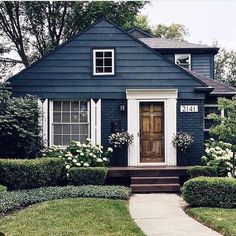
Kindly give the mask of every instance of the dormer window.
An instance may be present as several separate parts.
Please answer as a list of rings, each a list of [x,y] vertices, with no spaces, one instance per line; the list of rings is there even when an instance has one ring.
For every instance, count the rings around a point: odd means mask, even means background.
[[[186,69],[191,70],[191,54],[175,54],[175,63],[180,66]]]
[[[114,75],[114,49],[94,49],[93,52],[93,75]]]

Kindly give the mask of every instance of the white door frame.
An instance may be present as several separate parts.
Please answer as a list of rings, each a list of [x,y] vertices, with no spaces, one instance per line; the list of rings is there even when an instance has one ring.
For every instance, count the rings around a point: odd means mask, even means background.
[[[176,116],[176,106],[178,94],[178,89],[126,89],[126,97],[128,101],[128,117],[127,115],[128,132],[134,136],[134,141],[132,145],[129,145],[128,152],[128,166],[149,166],[170,165],[176,165],[177,161],[177,157],[176,150],[172,143],[173,135],[176,134],[176,125],[177,121]],[[165,158],[165,162],[161,163],[140,163],[140,139],[139,135],[140,125],[140,102],[164,102],[164,133],[165,153],[164,151]]]

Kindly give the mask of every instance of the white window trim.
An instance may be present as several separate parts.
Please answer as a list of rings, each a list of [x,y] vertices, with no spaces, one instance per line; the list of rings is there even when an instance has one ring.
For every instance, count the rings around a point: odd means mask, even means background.
[[[53,146],[54,145],[53,124],[54,124],[53,119],[53,102],[56,101],[82,101],[80,100],[71,99],[67,100],[50,100],[49,103],[49,131],[50,135],[49,142],[49,146]],[[90,128],[91,124],[90,119],[91,115],[90,108],[90,102],[88,101],[87,100],[88,117],[88,138],[90,138]],[[65,148],[68,146],[59,145],[63,148]],[[67,123],[70,124],[74,124],[72,123]]]
[[[114,65],[115,60],[114,59],[114,49],[93,49],[93,75],[114,75],[115,71],[114,70],[115,66]],[[96,70],[96,52],[111,52],[112,54],[112,72],[107,72],[99,73],[101,72],[97,73]]]
[[[134,140],[132,144],[128,148],[128,166],[146,166],[150,165],[155,166],[171,165],[175,166],[177,163],[177,156],[176,149],[172,143],[173,135],[176,134],[177,126],[177,104],[178,90],[174,89],[126,89],[126,97],[128,100],[127,120],[128,126],[128,132],[134,136]],[[139,135],[140,119],[140,102],[164,102],[164,109],[165,141],[165,162],[159,163],[140,163],[140,139]]]
[[[189,70],[192,70],[192,63],[191,54],[189,53],[178,53],[180,54],[175,54],[175,64],[176,64],[181,67],[181,66],[177,64],[177,56],[183,56],[184,55],[189,56]]]
[[[210,129],[205,129],[205,120],[208,119],[205,115],[205,107],[218,107],[216,108],[220,107],[216,104],[205,104],[204,107],[204,113],[203,124],[204,132],[209,132]],[[224,117],[224,109],[222,109],[221,112],[221,117]]]

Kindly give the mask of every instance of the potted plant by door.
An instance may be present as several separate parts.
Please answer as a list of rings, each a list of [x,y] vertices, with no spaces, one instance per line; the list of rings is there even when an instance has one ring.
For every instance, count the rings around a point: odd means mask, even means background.
[[[172,142],[175,147],[177,148],[179,159],[181,159],[183,164],[186,165],[188,165],[188,159],[185,157],[187,156],[186,154],[191,146],[194,140],[194,138],[193,134],[186,132],[185,132],[179,131],[181,132],[177,132],[176,135],[174,135]]]
[[[123,131],[121,132],[112,133],[109,137],[109,143],[113,146],[114,150],[113,156],[114,158],[111,164],[121,166],[126,166],[127,164],[127,146],[133,143],[133,135],[130,135],[127,131]]]

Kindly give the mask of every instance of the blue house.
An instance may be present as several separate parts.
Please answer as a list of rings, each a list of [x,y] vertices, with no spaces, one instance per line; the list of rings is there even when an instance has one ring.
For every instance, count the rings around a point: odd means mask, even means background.
[[[124,151],[119,153],[119,157],[113,159],[110,165],[139,167],[148,166],[175,166],[199,164],[200,158],[204,151],[204,140],[207,135],[211,123],[207,118],[208,113],[216,112],[217,97],[231,97],[236,94],[236,89],[218,82],[214,80],[214,57],[217,53],[219,48],[185,42],[181,41],[157,38],[137,28],[126,32],[116,25],[103,18],[73,38],[51,52],[46,57],[41,59],[8,80],[15,96],[22,96],[28,94],[37,95],[40,99],[43,112],[43,139],[49,145],[59,145],[66,146],[73,140],[84,142],[87,137],[91,137],[93,143],[109,147],[108,138],[111,133],[122,130],[126,130],[134,136],[134,142]],[[189,152],[185,154],[179,153],[173,145],[171,140],[178,130],[194,134],[194,142]]]

